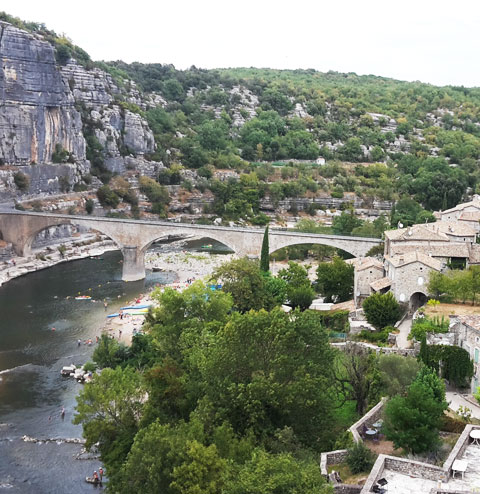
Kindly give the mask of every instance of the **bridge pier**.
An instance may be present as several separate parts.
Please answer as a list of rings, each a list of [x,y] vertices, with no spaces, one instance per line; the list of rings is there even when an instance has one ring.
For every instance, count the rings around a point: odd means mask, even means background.
[[[145,278],[145,251],[142,249],[135,246],[131,247],[127,246],[123,246],[121,250],[123,257],[123,264],[122,281],[135,281],[140,280]]]

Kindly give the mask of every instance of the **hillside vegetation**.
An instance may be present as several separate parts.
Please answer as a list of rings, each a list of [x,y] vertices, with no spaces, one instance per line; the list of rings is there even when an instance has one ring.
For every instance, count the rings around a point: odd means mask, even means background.
[[[101,69],[109,73],[117,87],[112,105],[141,116],[153,132],[156,146],[154,152],[145,155],[145,159],[165,165],[155,179],[163,185],[181,185],[183,192],[180,201],[192,194],[214,198],[203,211],[232,220],[244,219],[255,224],[264,224],[262,200],[268,200],[275,210],[281,200],[305,199],[300,208],[314,215],[317,209],[316,198],[329,197],[351,201],[361,199],[368,207],[374,200],[393,201],[408,198],[420,205],[408,221],[412,222],[423,209],[432,210],[451,207],[478,189],[480,148],[480,88],[440,87],[418,82],[404,82],[382,77],[309,70],[279,70],[246,68],[207,70],[192,67],[187,70],[177,70],[173,65],[114,62],[92,62],[88,54],[64,37],[60,37],[40,23],[27,23],[3,13],[0,19],[45,37],[55,47],[58,65],[65,65],[72,57],[88,71]],[[101,168],[109,146],[100,144],[97,137],[99,121],[93,121],[89,108],[80,105],[86,134],[87,157],[93,165],[92,172],[107,185],[113,174]],[[164,216],[168,213],[165,199],[155,210]],[[120,145],[121,156],[129,155],[129,149]],[[117,194],[119,202],[126,199],[121,194]]]

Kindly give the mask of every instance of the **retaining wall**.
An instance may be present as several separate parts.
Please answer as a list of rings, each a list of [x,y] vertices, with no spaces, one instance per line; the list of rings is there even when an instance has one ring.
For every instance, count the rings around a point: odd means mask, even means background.
[[[348,429],[352,434],[353,438],[355,442],[363,442],[360,432],[363,428],[364,424],[368,429],[379,419],[380,419],[383,413],[383,408],[387,400],[386,398],[382,398],[380,402],[375,406]]]

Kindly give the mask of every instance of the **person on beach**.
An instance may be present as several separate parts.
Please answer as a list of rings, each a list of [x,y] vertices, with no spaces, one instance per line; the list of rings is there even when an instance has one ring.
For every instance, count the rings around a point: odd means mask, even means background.
[[[104,301],[104,309],[106,312],[108,304],[106,303],[108,302]]]
[[[99,483],[99,477],[97,471],[94,471],[93,475],[94,483],[95,484]]]
[[[99,473],[99,477],[101,483],[102,481],[104,472],[102,467],[100,467],[98,473]]]
[[[63,406],[62,405],[61,415],[62,421],[65,417],[65,410]]]
[[[78,347],[82,346],[81,345],[81,339],[78,339],[77,342]]]

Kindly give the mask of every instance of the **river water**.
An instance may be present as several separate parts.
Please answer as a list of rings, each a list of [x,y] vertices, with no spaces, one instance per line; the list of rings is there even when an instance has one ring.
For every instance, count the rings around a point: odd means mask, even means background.
[[[21,494],[73,494],[90,492],[96,488],[84,482],[85,476],[91,476],[101,465],[98,460],[77,460],[73,458],[83,449],[81,445],[61,442],[33,443],[21,440],[24,435],[40,439],[55,438],[81,438],[81,427],[72,424],[77,395],[81,388],[72,378],[61,378],[60,371],[65,364],[82,365],[91,358],[94,348],[82,344],[79,348],[76,340],[95,339],[104,323],[106,314],[114,311],[153,285],[173,282],[176,276],[173,272],[148,273],[144,281],[125,283],[121,281],[121,254],[116,251],[103,254],[100,259],[86,259],[65,263],[12,280],[0,287],[0,493]],[[212,239],[188,240],[181,250],[227,253],[228,249]],[[154,251],[179,251],[179,246],[157,244],[153,247]],[[77,294],[90,294],[95,302],[75,300]],[[103,304],[105,298],[108,302],[108,309],[106,313]],[[63,406],[66,412],[63,420],[60,414]]]
[[[75,398],[81,386],[72,379],[60,377],[60,369],[71,363],[81,365],[90,359],[94,347],[82,345],[78,347],[77,340],[94,339],[105,322],[104,298],[109,302],[108,312],[113,311],[155,283],[171,283],[175,277],[174,273],[148,273],[146,280],[130,283],[121,282],[121,254],[117,251],[106,253],[99,259],[86,259],[62,264],[12,280],[0,288],[0,492],[29,494],[56,493],[76,494],[90,491],[94,488],[83,480],[101,465],[98,461],[74,460],[72,456],[81,451],[81,445],[66,443],[32,443],[21,441],[23,435],[39,438],[81,438],[81,427],[70,423],[74,414]],[[79,293],[91,295],[98,302],[74,300],[74,296]],[[62,405],[66,411],[64,420],[60,415]]]

